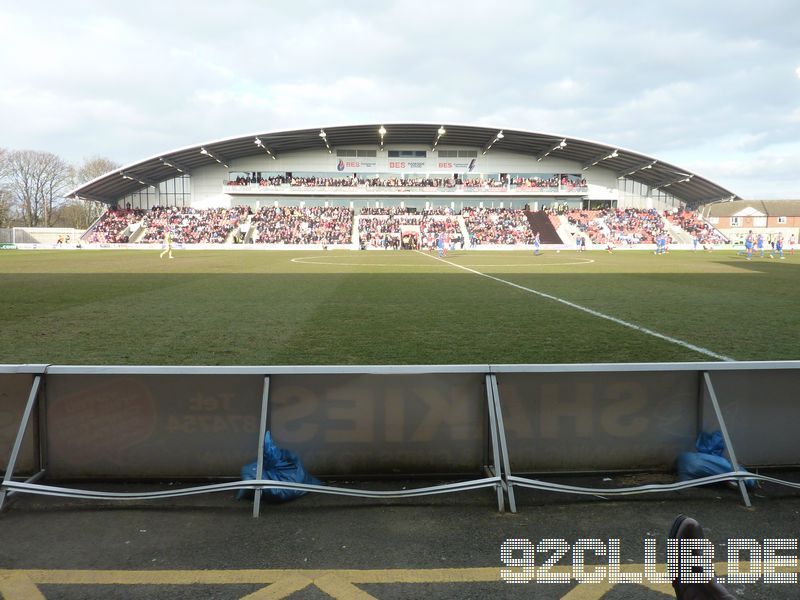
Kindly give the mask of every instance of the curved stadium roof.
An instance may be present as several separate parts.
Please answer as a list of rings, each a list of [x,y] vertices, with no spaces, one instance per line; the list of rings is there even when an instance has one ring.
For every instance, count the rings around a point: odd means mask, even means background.
[[[260,139],[264,147],[277,156],[294,151],[327,148],[319,133],[323,129],[331,148],[365,145],[380,145],[379,127],[385,127],[384,147],[403,144],[421,144],[429,148],[435,142],[440,123],[385,123],[350,125],[257,133],[213,141],[160,154],[107,173],[73,190],[68,196],[110,202],[136,191],[144,185],[154,185],[195,169],[213,164],[219,159],[224,163],[262,152],[253,144],[256,138]],[[491,147],[539,158],[549,155],[581,163],[585,169],[598,163],[624,177],[667,192],[692,206],[723,199],[739,199],[736,194],[699,175],[649,156],[615,146],[567,136],[505,128],[446,124],[446,136],[439,142],[443,145],[486,148],[501,130],[504,136]]]

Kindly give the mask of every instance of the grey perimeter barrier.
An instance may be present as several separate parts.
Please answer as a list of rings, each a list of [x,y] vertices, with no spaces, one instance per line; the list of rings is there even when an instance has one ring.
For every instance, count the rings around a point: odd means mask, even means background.
[[[651,363],[618,364],[289,367],[195,367],[0,365],[0,469],[4,470],[0,499],[1,510],[16,493],[105,500],[142,500],[246,489],[254,490],[253,516],[259,516],[261,493],[267,487],[371,498],[403,498],[493,487],[498,509],[516,512],[515,487],[602,497],[671,491],[724,482],[736,482],[746,506],[751,503],[743,480],[751,478],[800,489],[800,484],[745,471],[741,468],[796,467],[800,462],[796,425],[800,420],[800,403],[794,400],[800,385],[800,361],[775,362]],[[537,478],[547,474],[670,470],[679,452],[692,451],[699,431],[722,430],[733,471],[722,475],[669,484],[593,488],[553,483]],[[311,474],[340,479],[377,475],[401,478],[416,475],[451,481],[440,485],[384,491],[300,484],[264,479],[261,449],[268,429],[278,444],[297,452]],[[43,484],[43,477],[61,481],[166,480],[209,479],[225,483],[138,493],[105,492]],[[259,479],[227,481],[257,457]]]

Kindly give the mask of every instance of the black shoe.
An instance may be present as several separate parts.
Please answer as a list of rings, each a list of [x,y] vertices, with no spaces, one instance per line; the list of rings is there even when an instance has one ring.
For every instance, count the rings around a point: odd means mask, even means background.
[[[713,579],[706,583],[681,583],[680,546],[678,552],[678,576],[672,583],[677,600],[735,600],[734,596],[724,587]],[[705,539],[703,529],[696,520],[684,515],[679,515],[672,524],[668,535],[669,539],[677,539],[679,544],[681,539]]]

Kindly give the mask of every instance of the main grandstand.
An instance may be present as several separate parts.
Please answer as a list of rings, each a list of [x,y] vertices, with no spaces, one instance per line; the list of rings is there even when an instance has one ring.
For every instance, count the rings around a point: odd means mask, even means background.
[[[700,205],[739,198],[729,190],[694,173],[652,157],[611,145],[558,135],[500,128],[446,124],[397,123],[353,125],[258,133],[219,140],[160,154],[113,171],[75,189],[68,196],[106,203],[108,210],[82,237],[82,245],[144,247],[161,242],[169,229],[176,243],[199,248],[290,248],[329,247],[375,249],[430,248],[443,236],[453,248],[524,248],[538,238],[542,243],[573,247],[583,238],[586,247],[633,246],[652,243],[658,235],[669,235],[674,243],[724,243],[728,239],[693,211]]]

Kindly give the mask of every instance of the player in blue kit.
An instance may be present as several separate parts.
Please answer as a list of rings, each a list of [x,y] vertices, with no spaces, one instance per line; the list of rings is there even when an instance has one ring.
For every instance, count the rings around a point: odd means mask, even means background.
[[[775,242],[775,250],[778,254],[780,259],[785,259],[783,252],[783,238],[781,234],[779,234]],[[774,253],[770,253],[770,258],[774,258]]]
[[[754,240],[752,231],[751,229],[745,239],[745,243],[746,257],[747,260],[751,260],[753,251]]]
[[[760,253],[760,257],[763,258],[764,256],[764,239],[762,234],[758,234],[756,241],[756,247],[757,249]]]

